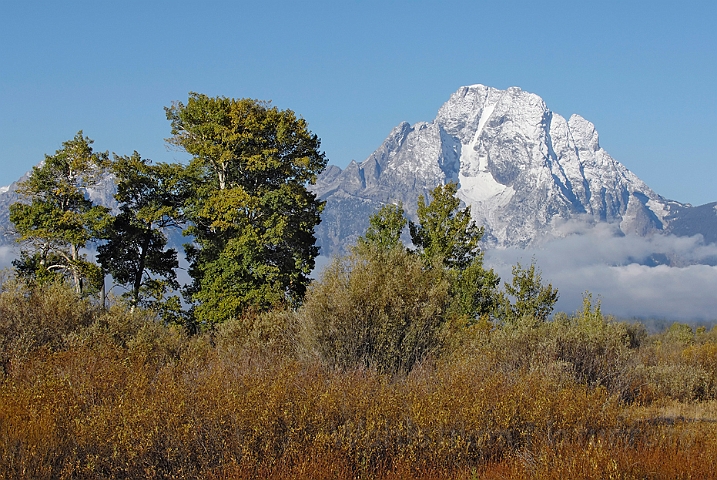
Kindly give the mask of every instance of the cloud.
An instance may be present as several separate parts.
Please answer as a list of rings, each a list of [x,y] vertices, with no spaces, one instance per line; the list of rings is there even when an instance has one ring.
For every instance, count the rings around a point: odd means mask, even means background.
[[[560,296],[557,309],[572,313],[581,307],[583,294],[587,291],[601,298],[603,311],[620,317],[633,317],[688,321],[717,321],[717,244],[704,244],[701,236],[689,237],[678,237],[670,235],[656,235],[651,237],[617,236],[613,227],[603,224],[590,229],[587,234],[577,226],[570,226],[575,233],[563,238],[545,239],[537,248],[523,249],[514,248],[486,250],[485,265],[492,266],[504,281],[511,281],[511,266],[517,262],[526,265],[534,259],[541,270],[543,279],[559,289]]]
[[[587,291],[600,298],[604,312],[625,318],[654,318],[675,321],[717,322],[717,244],[705,244],[700,236],[690,237],[678,237],[670,235],[656,235],[651,237],[617,236],[614,228],[604,223],[584,230],[578,222],[567,226],[561,233],[569,233],[565,238],[546,238],[535,248],[524,249],[514,248],[485,250],[485,264],[495,269],[505,283],[512,278],[511,267],[518,262],[527,266],[534,258],[542,273],[543,280],[558,288],[560,296],[556,310],[572,313],[581,307],[583,294]],[[0,246],[0,269],[10,267],[17,253],[15,246]],[[331,260],[326,257],[318,257],[312,277],[316,278]],[[185,271],[180,271],[181,281],[189,281]]]
[[[14,247],[10,246],[0,246],[0,269],[8,268],[12,266],[12,262],[17,256],[17,252]]]

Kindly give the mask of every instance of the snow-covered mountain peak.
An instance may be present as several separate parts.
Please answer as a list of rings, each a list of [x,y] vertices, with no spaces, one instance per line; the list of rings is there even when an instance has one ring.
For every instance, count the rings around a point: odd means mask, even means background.
[[[602,149],[595,125],[579,115],[572,115],[568,119],[549,109],[541,97],[516,87],[503,90],[478,84],[458,88],[440,108],[432,121],[411,124],[403,122],[393,128],[382,144],[363,162],[353,161],[343,169],[330,165],[318,178],[312,189],[326,204],[316,235],[324,255],[343,251],[366,231],[369,217],[382,205],[401,202],[410,218],[415,221],[417,200],[420,195],[427,197],[437,185],[457,181],[459,198],[470,207],[473,219],[485,229],[484,242],[499,247],[535,245],[543,239],[588,231],[595,226],[620,235],[651,235],[664,232],[686,235],[702,234],[706,242],[717,242],[717,211],[714,204],[696,207],[665,199],[653,191],[633,173]],[[0,242],[3,236],[3,226],[8,226],[8,206],[18,199],[13,186],[0,188]],[[108,181],[87,193],[95,200],[108,206],[112,205],[113,182]]]
[[[479,84],[466,87],[462,87],[450,97],[448,101],[441,107],[434,122],[442,126],[448,134],[455,136],[464,144],[470,143],[477,130],[482,131],[484,127],[495,128],[507,123],[534,124],[540,124],[546,109],[543,100],[536,95],[526,92],[517,87],[512,87],[506,90],[500,90]]]
[[[594,124],[585,119],[581,116],[577,114],[573,114],[568,121],[568,126],[572,134],[572,136],[577,146],[582,149],[587,150],[597,151],[600,149],[599,142],[599,136]]]
[[[434,121],[411,124],[404,122],[393,129],[382,145],[363,162],[350,164],[344,171],[333,169],[320,177],[314,190],[328,202],[319,231],[320,243],[335,245],[337,239],[346,237],[348,243],[363,232],[366,221],[356,217],[360,211],[367,218],[380,204],[402,201],[410,216],[414,216],[416,199],[438,185],[451,181],[459,182],[458,196],[470,207],[474,220],[485,227],[487,241],[498,246],[527,245],[555,229],[556,223],[579,219],[588,223],[611,222],[623,233],[645,235],[665,228],[678,203],[665,200],[601,148],[595,125],[577,114],[567,119],[549,110],[541,97],[516,87],[503,90],[477,84],[459,88],[439,110]],[[332,234],[321,239],[321,230],[333,230]],[[347,209],[352,210],[352,216],[346,216]],[[352,225],[344,224],[351,217]]]

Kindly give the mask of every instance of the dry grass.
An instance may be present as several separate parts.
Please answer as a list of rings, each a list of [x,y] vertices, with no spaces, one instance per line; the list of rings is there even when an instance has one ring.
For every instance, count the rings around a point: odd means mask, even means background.
[[[715,332],[652,336],[632,346],[623,329],[604,319],[576,319],[523,331],[508,331],[479,324],[441,358],[423,362],[404,375],[390,375],[373,368],[333,368],[299,348],[294,315],[278,311],[194,337],[118,307],[104,314],[79,301],[67,302],[69,293],[62,289],[31,292],[7,286],[0,296],[0,327],[10,340],[1,345],[6,369],[0,381],[0,479],[87,478],[312,478],[431,478],[711,478],[717,471],[717,405],[714,394]],[[702,390],[685,395],[688,382],[670,377],[668,373],[690,371],[707,382]],[[598,358],[575,365],[582,350]],[[663,376],[650,376],[645,371],[660,367]],[[23,327],[21,316],[34,319]]]

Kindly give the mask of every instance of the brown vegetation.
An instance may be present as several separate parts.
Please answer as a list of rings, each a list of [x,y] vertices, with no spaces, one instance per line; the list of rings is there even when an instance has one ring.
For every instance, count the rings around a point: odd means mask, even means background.
[[[717,330],[697,330],[678,324],[661,334],[649,335],[638,326],[614,322],[587,302],[584,310],[571,316],[559,314],[550,322],[518,321],[503,326],[484,320],[466,328],[440,321],[435,348],[426,349],[413,367],[389,354],[391,345],[368,361],[365,350],[357,349],[355,363],[345,349],[339,362],[318,347],[321,324],[315,320],[323,307],[320,291],[310,292],[305,308],[297,312],[279,311],[227,322],[201,335],[187,336],[181,329],[156,322],[150,314],[117,305],[103,312],[59,284],[32,288],[6,280],[0,295],[0,478],[233,478],[466,478],[711,478],[717,471]],[[425,314],[402,303],[406,298],[373,291],[369,308],[383,312],[384,303],[406,317]],[[415,285],[428,302],[442,298],[441,281]],[[351,288],[342,297],[343,307],[358,315],[353,295]],[[348,328],[335,334],[356,335]]]

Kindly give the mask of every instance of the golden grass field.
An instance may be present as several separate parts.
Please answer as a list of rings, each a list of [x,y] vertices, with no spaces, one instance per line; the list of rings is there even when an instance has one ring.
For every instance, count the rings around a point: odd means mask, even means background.
[[[29,289],[8,280],[0,292],[0,479],[153,478],[440,479],[496,479],[511,478],[570,479],[717,478],[717,332],[677,324],[665,332],[649,335],[637,326],[618,323],[589,308],[572,316],[558,315],[545,324],[504,327],[484,322],[451,333],[440,352],[422,361],[408,373],[383,373],[370,366],[336,368],[321,360],[302,339],[301,313],[277,312],[236,320],[200,335],[188,336],[179,327],[160,325],[146,312],[131,312],[118,304],[104,312],[60,285]]]

